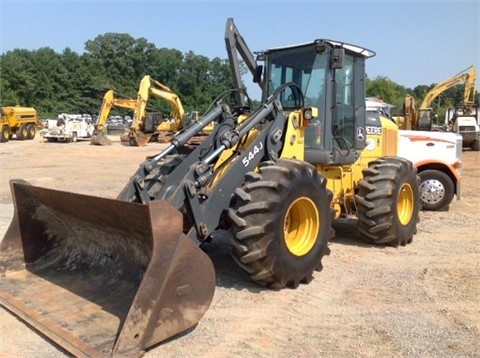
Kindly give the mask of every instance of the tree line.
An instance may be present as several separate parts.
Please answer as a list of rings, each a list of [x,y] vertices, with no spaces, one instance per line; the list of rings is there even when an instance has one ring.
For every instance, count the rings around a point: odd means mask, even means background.
[[[31,106],[36,108],[41,118],[55,118],[60,112],[98,114],[99,109],[105,92],[112,89],[120,96],[135,98],[139,83],[143,76],[148,75],[166,85],[179,95],[186,110],[205,111],[219,94],[232,88],[233,83],[228,60],[216,57],[212,59],[192,52],[183,53],[177,49],[158,48],[144,38],[134,38],[128,34],[118,33],[106,33],[86,42],[84,54],[78,54],[67,47],[61,54],[48,47],[44,47],[37,50],[16,49],[0,55],[0,98],[2,106],[12,105]],[[404,98],[407,93],[411,94],[420,102],[434,85],[419,85],[412,89],[406,88],[385,77],[378,77],[373,79],[367,79],[366,87],[368,96],[376,96],[394,105],[393,115],[402,115]],[[442,117],[447,109],[463,100],[463,87],[459,85],[448,89],[431,105]],[[165,102],[152,100],[150,104],[157,110],[169,113],[169,106]],[[112,114],[116,111],[122,113],[121,109],[113,109]]]

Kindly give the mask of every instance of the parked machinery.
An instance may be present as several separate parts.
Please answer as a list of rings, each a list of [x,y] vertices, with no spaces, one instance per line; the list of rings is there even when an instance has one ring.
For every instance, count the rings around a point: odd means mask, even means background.
[[[416,106],[415,99],[412,95],[408,94],[405,99],[404,110],[404,117],[394,117],[394,119],[400,127],[401,129],[416,130],[424,130],[428,131],[432,130],[433,116],[433,111],[430,104],[442,93],[454,86],[459,84],[464,83],[464,96],[462,105],[469,107],[473,105],[474,101],[476,77],[476,71],[473,65],[465,70],[439,83],[435,86],[426,94],[418,109]]]
[[[334,233],[331,226],[333,217],[357,216],[359,231],[364,239],[375,244],[396,246],[410,243],[416,230],[419,212],[418,177],[410,161],[397,157],[382,157],[363,167],[356,164],[366,143],[365,88],[365,60],[375,54],[361,47],[336,41],[319,39],[304,44],[270,49],[259,55],[264,64],[261,80],[266,84],[261,108],[229,107],[221,100],[199,120],[176,135],[165,149],[144,161],[115,200],[64,192],[33,186],[22,180],[11,181],[16,213],[0,247],[1,264],[5,269],[0,279],[0,302],[75,355],[139,355],[145,349],[194,326],[208,309],[214,293],[215,277],[212,263],[198,246],[226,236],[215,236],[217,229],[228,230],[234,260],[254,282],[273,288],[294,287],[312,280],[314,271],[322,270],[322,257],[329,253],[328,242]],[[196,146],[185,145],[214,120],[216,125],[208,137]],[[233,30],[233,19],[228,19],[226,36]]]
[[[469,148],[473,151],[480,151],[480,123],[479,121],[480,117],[479,113],[480,109],[474,105],[462,104],[455,107],[453,116],[450,124],[448,127],[452,132],[457,133],[463,137],[463,148]]]
[[[36,109],[31,107],[11,106],[0,106],[0,142],[7,142],[15,135],[18,140],[32,140],[36,134],[36,128],[40,126],[41,124],[38,119]]]
[[[183,128],[183,122],[185,114],[184,108],[180,99],[177,94],[173,92],[170,88],[146,75],[141,81],[138,91],[133,122],[126,137],[131,146],[144,146],[150,141],[152,136],[157,137],[159,142],[168,142],[175,133]],[[171,108],[170,118],[167,120],[163,119],[155,121],[153,117],[148,115],[146,111],[147,104],[151,96],[155,96],[168,102]]]
[[[99,115],[95,124],[95,128],[91,138],[91,144],[96,145],[111,145],[111,140],[106,136],[107,130],[107,121],[109,117],[111,109],[114,107],[118,107],[130,109],[135,109],[136,100],[124,96],[120,97],[116,94],[114,90],[108,90],[105,94],[102,103]]]

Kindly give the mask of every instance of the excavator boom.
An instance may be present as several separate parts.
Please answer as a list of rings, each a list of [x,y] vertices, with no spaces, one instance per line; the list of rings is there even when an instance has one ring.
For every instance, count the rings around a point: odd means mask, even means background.
[[[473,104],[473,101],[476,78],[476,72],[473,65],[467,69],[458,74],[451,77],[439,83],[433,88],[428,92],[421,104],[420,107],[421,110],[425,109],[430,108],[431,103],[442,93],[454,86],[461,83],[465,83],[464,101]]]

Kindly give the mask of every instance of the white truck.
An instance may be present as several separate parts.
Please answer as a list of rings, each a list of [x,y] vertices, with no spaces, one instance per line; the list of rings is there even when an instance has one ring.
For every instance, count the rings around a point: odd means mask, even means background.
[[[424,210],[437,211],[447,210],[454,197],[460,199],[462,153],[463,140],[461,135],[451,132],[443,132],[408,130],[398,130],[399,137],[395,155],[409,159],[416,168],[421,179],[420,189],[421,203]],[[383,103],[367,101],[367,145],[365,149],[373,154],[377,151],[375,143],[379,143],[376,137],[382,137],[382,126],[396,126],[389,116],[389,109],[393,106]]]
[[[398,155],[410,160],[416,168],[421,179],[420,189],[422,206],[424,210],[438,211],[447,209],[454,196],[460,201],[461,174],[460,170],[462,163],[462,136],[456,133],[450,132],[416,131],[412,130],[399,130],[399,134]]]
[[[87,118],[80,115],[60,114],[56,120],[47,120],[47,125],[41,132],[42,137],[49,142],[77,142],[77,140],[89,140],[92,135],[94,128],[93,124],[88,122]]]

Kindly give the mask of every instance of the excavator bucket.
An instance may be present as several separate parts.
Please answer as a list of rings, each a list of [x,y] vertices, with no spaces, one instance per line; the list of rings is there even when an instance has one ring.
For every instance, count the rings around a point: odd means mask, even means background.
[[[151,139],[151,137],[155,134],[153,133],[144,133],[140,131],[137,131],[137,132],[129,134],[129,142],[130,146],[145,146]]]
[[[0,304],[74,355],[81,357],[126,356],[141,356],[146,349],[196,325],[211,304],[215,288],[215,274],[211,260],[197,245],[183,234],[183,215],[166,201],[153,201],[145,205],[36,187],[23,180],[12,180],[10,184],[15,208],[13,219],[0,245]]]
[[[106,146],[111,144],[112,143],[111,141],[104,132],[99,130],[95,130],[92,135],[90,139],[90,143],[93,145]]]

